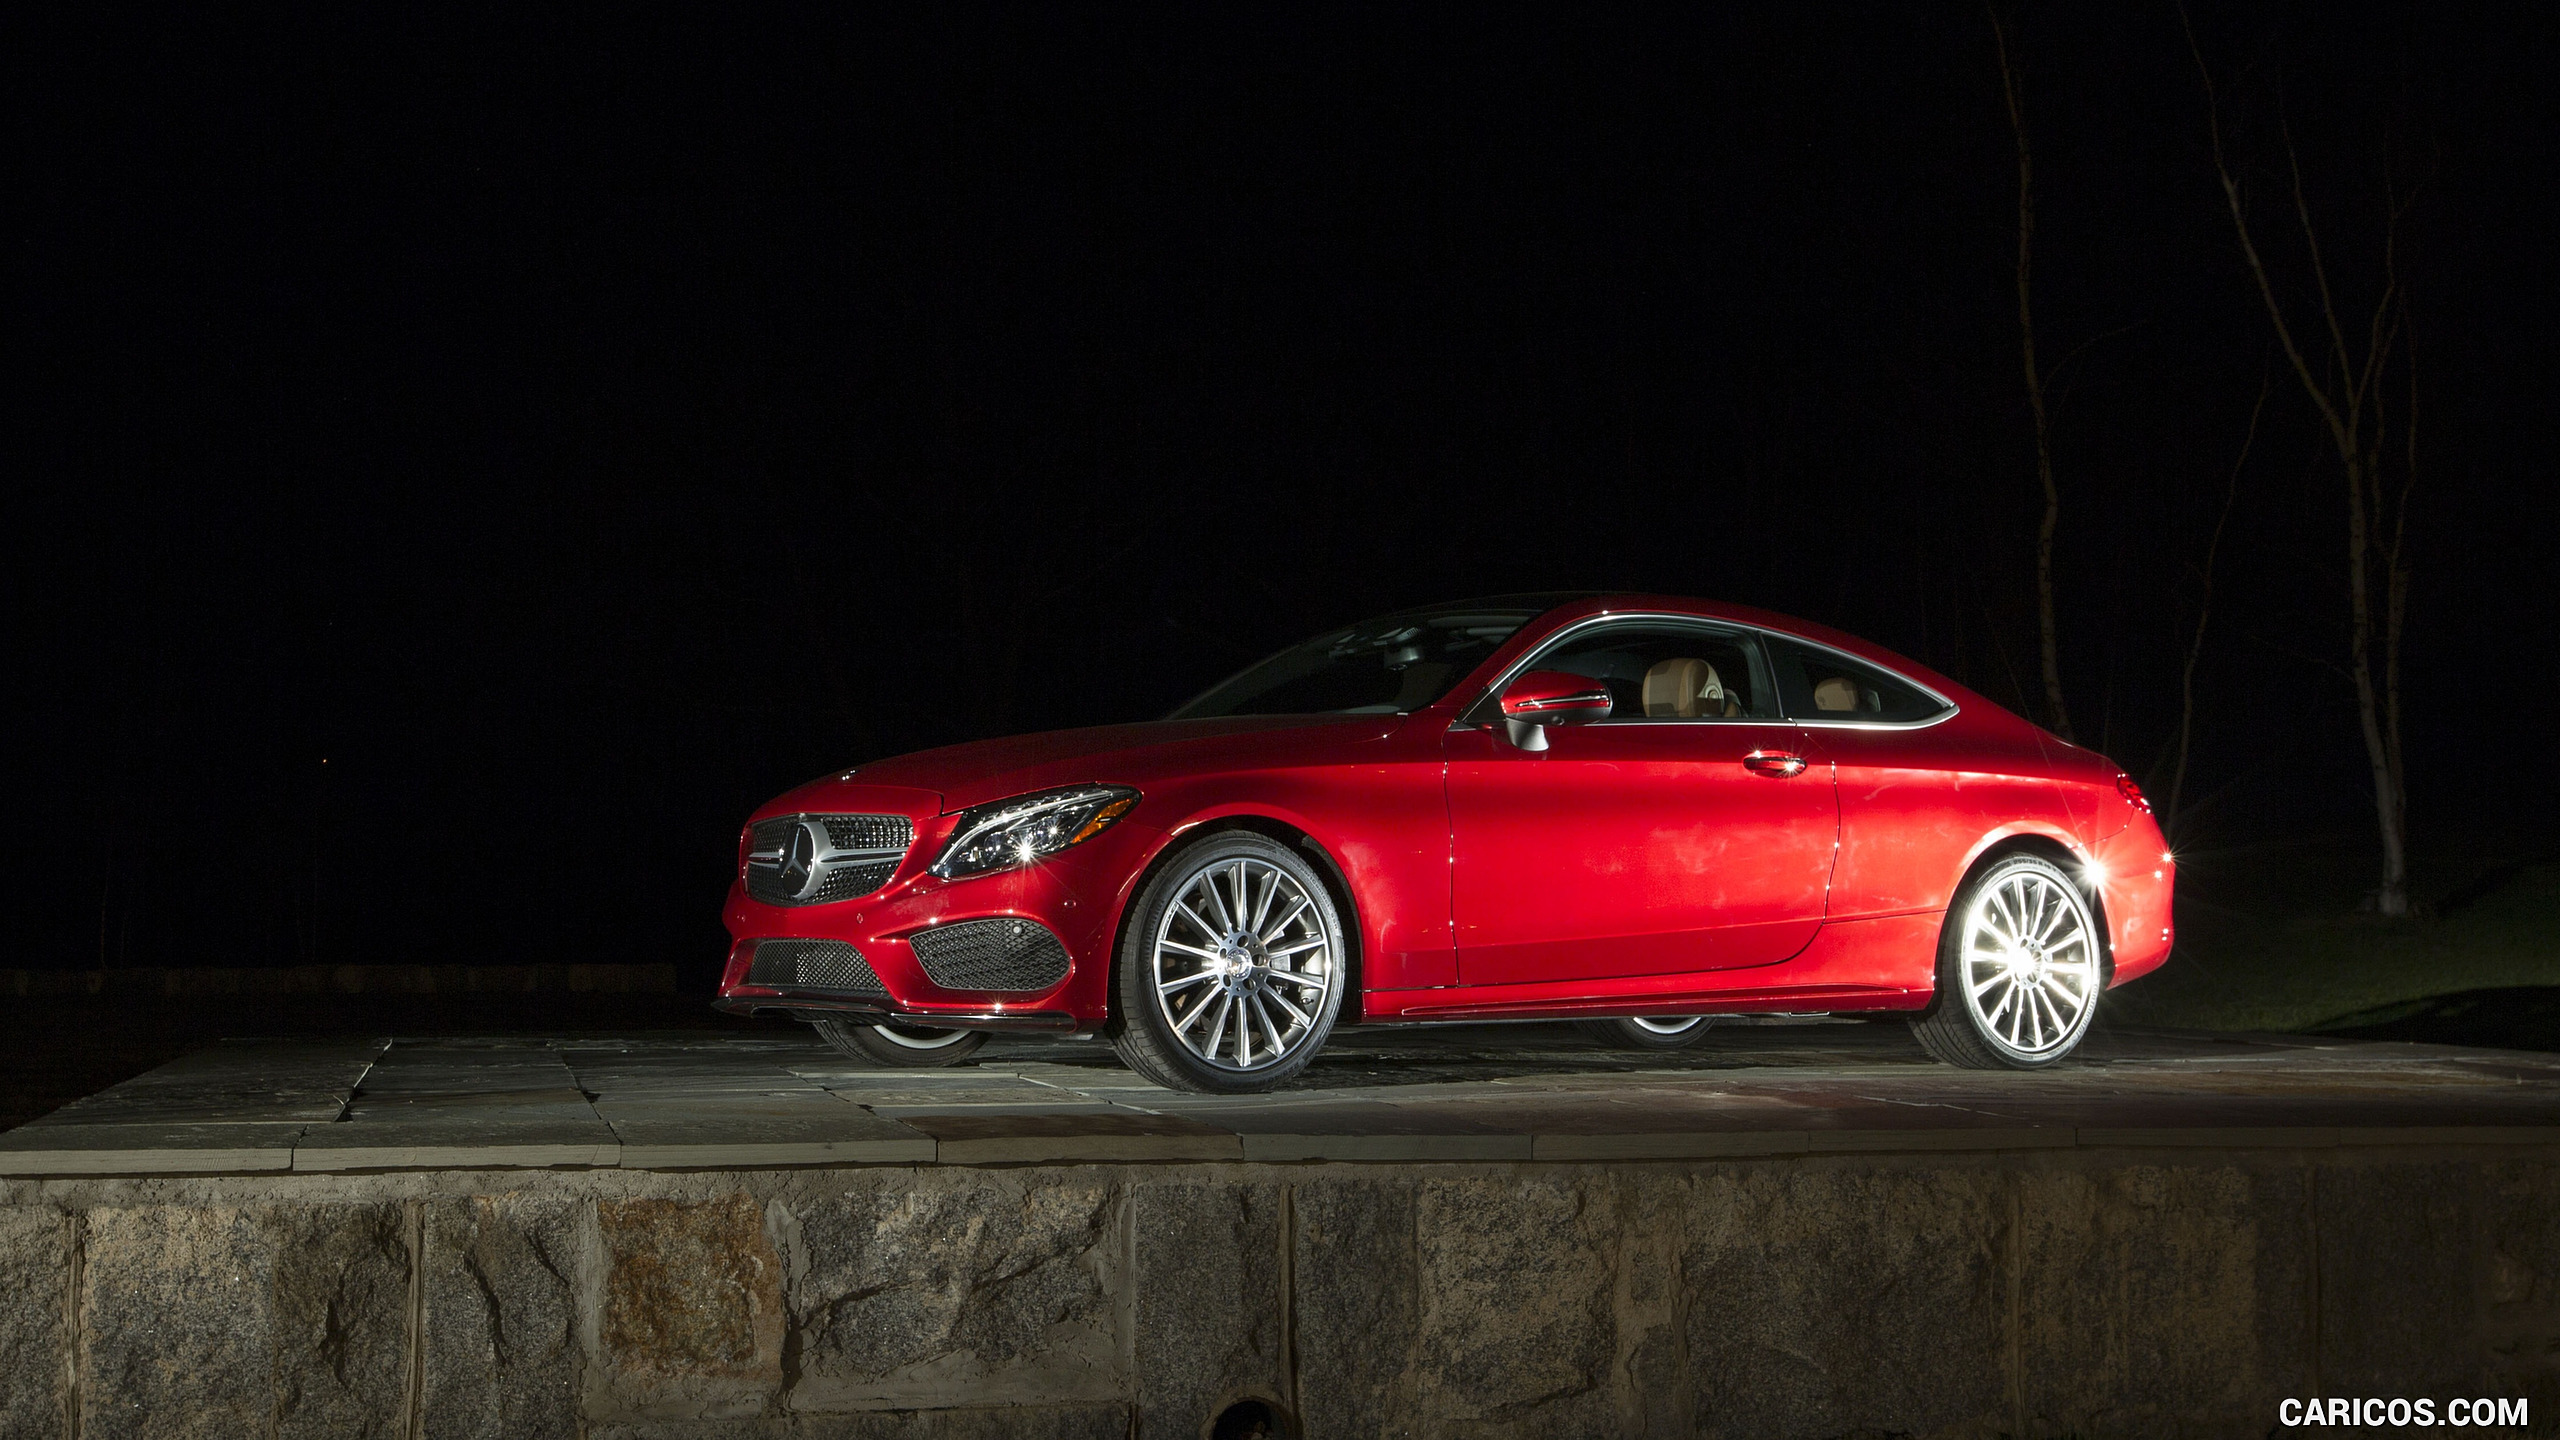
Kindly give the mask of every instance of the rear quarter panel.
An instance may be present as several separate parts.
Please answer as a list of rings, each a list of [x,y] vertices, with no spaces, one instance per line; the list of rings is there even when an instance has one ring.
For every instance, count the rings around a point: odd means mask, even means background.
[[[1842,833],[1825,919],[1832,922],[1945,910],[1965,872],[1979,856],[2003,841],[2022,835],[2042,836],[2077,851],[2086,843],[2032,729],[2002,714],[1984,715],[1969,708],[1948,721],[1917,729],[1807,727],[1811,744],[1836,766]]]
[[[2089,874],[2095,877],[2108,935],[2113,984],[2122,984],[2157,968],[2168,959],[2174,940],[2173,904],[2175,863],[2155,818],[2128,798],[2117,784],[2123,770],[2107,757],[2049,735],[2040,737],[2083,844]]]

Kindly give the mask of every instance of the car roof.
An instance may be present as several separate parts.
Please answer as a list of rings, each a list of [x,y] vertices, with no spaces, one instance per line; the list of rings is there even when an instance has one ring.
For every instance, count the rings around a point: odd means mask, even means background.
[[[1579,618],[1622,610],[1664,612],[1720,620],[1793,634],[1856,652],[1873,650],[1889,655],[1873,643],[1801,618],[1753,607],[1695,597],[1652,592],[1592,589],[1516,592],[1416,605],[1365,617],[1358,624],[1364,626],[1405,619],[1420,619],[1483,611],[1521,613],[1532,619],[1545,619],[1567,611],[1565,618]]]
[[[1804,639],[1873,662],[1948,696],[1980,702],[1983,698],[1964,685],[1905,655],[1848,632],[1780,612],[1698,597],[1629,590],[1549,590],[1506,593],[1412,606],[1368,617],[1357,624],[1364,626],[1404,619],[1421,619],[1482,611],[1524,614],[1523,636],[1539,621],[1573,620],[1620,611],[1668,613],[1728,622]]]

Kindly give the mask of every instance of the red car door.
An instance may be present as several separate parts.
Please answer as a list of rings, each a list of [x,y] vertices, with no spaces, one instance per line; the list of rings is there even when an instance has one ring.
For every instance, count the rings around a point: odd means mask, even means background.
[[[1765,660],[1747,637],[1688,626],[1623,622],[1567,636],[1531,664],[1606,680],[1617,700],[1611,720],[1549,727],[1544,751],[1522,750],[1495,723],[1453,728],[1444,743],[1452,838],[1452,905],[1460,984],[1498,984],[1637,976],[1771,964],[1801,951],[1821,924],[1839,830],[1832,770],[1802,731],[1780,719]],[[1702,670],[1721,694],[1720,713],[1659,683],[1669,673],[1694,679]]]

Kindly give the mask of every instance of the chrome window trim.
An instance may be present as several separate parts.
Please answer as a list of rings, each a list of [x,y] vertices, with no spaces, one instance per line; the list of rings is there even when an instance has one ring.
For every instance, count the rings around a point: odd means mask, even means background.
[[[1627,726],[1683,726],[1716,725],[1730,727],[1761,725],[1787,729],[1798,728],[1798,723],[1782,717],[1689,717],[1630,716],[1613,718],[1603,721],[1582,722],[1575,728],[1586,728],[1592,725]]]
[[[1559,645],[1596,626],[1633,622],[1661,621],[1720,634],[1730,639],[1748,640],[1761,633],[1754,627],[1698,616],[1664,612],[1630,611],[1605,613],[1580,620],[1551,635],[1518,660],[1459,712],[1456,724],[1468,726],[1490,723],[1490,719],[1475,719],[1475,712],[1491,703],[1498,712],[1499,696],[1510,683]],[[1783,717],[1717,717],[1671,718],[1638,716],[1580,723],[1589,724],[1657,724],[1680,725],[1761,723],[1788,724]]]
[[[1755,627],[1760,634],[1837,656],[1850,663],[1882,673],[1937,702],[1944,708],[1936,714],[1923,719],[1906,721],[1853,721],[1790,717],[1793,723],[1811,728],[1886,730],[1913,730],[1929,728],[1953,718],[1962,709],[1951,698],[1887,666],[1832,645],[1784,632]]]
[[[1931,728],[1954,717],[1959,711],[1952,707],[1926,719],[1900,722],[1876,721],[1795,720],[1788,723],[1799,727],[1813,729],[1910,731]]]
[[[1829,644],[1763,626],[1671,612],[1631,611],[1607,612],[1578,621],[1546,638],[1503,672],[1460,711],[1453,727],[1473,728],[1488,722],[1474,718],[1475,712],[1497,698],[1509,684],[1555,646],[1594,626],[1631,621],[1665,621],[1763,641],[1765,658],[1774,666],[1776,657],[1765,654],[1765,641],[1774,638],[1837,656],[1854,664],[1878,671],[1938,702],[1944,709],[1929,718],[1907,721],[1855,721],[1809,719],[1783,715],[1776,717],[1699,717],[1690,719],[1642,717],[1586,723],[1678,725],[1721,724],[1767,724],[1811,728],[1877,730],[1917,730],[1933,727],[1955,717],[1962,709],[1954,700],[1890,667]],[[1774,695],[1784,710],[1783,690]]]

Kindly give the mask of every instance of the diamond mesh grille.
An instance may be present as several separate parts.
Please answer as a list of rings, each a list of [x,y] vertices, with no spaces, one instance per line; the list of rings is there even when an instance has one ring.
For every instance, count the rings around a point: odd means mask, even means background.
[[[750,828],[743,878],[749,897],[761,903],[780,907],[830,903],[868,894],[885,885],[914,839],[912,824],[905,816],[856,814],[775,817]],[[805,821],[816,820],[829,838],[826,848],[808,856],[818,874],[817,888],[804,898],[797,893],[801,887],[779,862],[756,856],[789,855]]]
[[[1067,975],[1070,959],[1061,942],[1045,927],[1033,921],[1009,918],[962,922],[925,931],[909,938],[927,977],[943,989],[977,991],[1037,991],[1052,987]]]
[[[843,850],[905,850],[912,841],[912,825],[906,817],[890,815],[829,815],[814,817],[821,821],[835,848]]]
[[[822,904],[868,894],[880,888],[890,878],[898,863],[896,859],[879,861],[830,869],[814,895],[809,900],[799,903]]]
[[[881,995],[887,993],[859,949],[843,941],[779,939],[760,942],[753,955],[747,978],[749,984],[779,989],[822,989]]]

